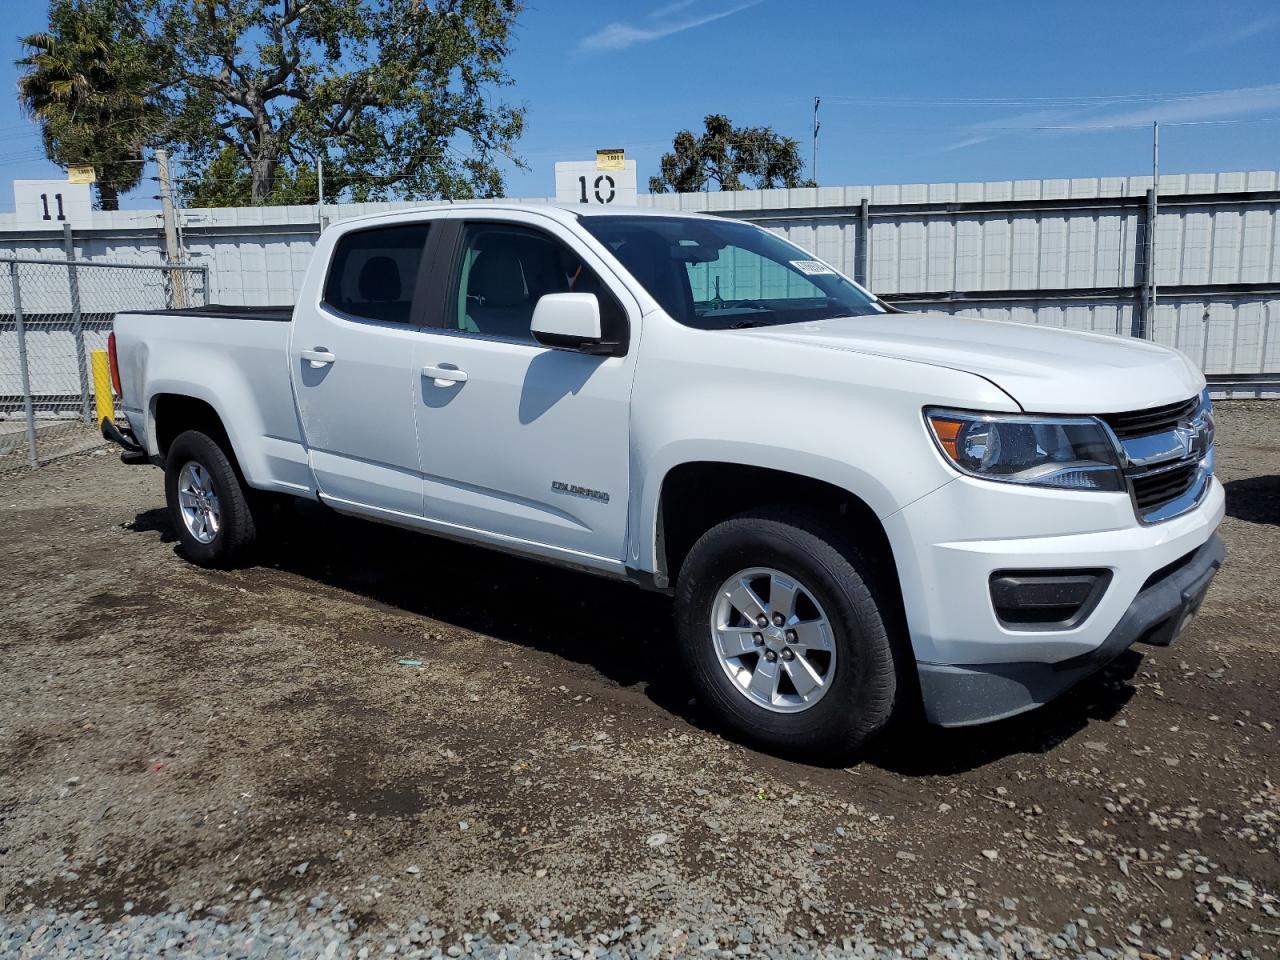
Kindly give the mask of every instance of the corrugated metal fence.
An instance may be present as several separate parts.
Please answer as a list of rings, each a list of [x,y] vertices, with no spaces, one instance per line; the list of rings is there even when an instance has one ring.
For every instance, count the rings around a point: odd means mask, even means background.
[[[1251,385],[1280,381],[1280,176],[1276,171],[1161,176],[1153,274],[1146,262],[1150,177],[842,187],[640,196],[641,206],[723,214],[757,222],[782,234],[904,307],[1042,324],[1111,334],[1144,336],[1183,349],[1215,377]],[[208,267],[211,301],[240,304],[289,303],[296,295],[318,232],[315,206],[181,210],[186,263]],[[161,263],[163,246],[157,211],[95,212],[91,226],[74,232],[77,259]],[[23,230],[0,214],[0,255],[55,257],[66,255],[61,232]],[[329,220],[421,205],[408,203],[330,205],[325,212]],[[1144,310],[1144,288],[1153,278],[1159,294],[1153,315]]]

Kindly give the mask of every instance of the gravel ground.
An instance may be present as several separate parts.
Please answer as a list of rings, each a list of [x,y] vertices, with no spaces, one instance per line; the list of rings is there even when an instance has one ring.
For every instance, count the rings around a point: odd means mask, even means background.
[[[1275,956],[1280,949],[1280,665],[1276,657],[1280,599],[1272,588],[1280,547],[1280,404],[1220,404],[1220,474],[1228,489],[1228,561],[1196,622],[1172,649],[1134,651],[1062,700],[1031,715],[972,730],[901,729],[847,770],[807,766],[728,742],[709,727],[674,668],[668,601],[631,588],[305,509],[288,520],[258,567],[226,573],[198,570],[178,558],[165,518],[159,472],[91,454],[0,480],[0,956],[684,956]]]

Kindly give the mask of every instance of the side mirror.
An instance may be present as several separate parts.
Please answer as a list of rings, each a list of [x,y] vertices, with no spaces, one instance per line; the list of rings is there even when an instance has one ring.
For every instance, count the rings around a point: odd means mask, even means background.
[[[589,293],[555,293],[543,295],[536,303],[531,322],[531,333],[537,342],[548,347],[592,354],[610,354],[616,345],[602,341],[600,310],[597,296]]]

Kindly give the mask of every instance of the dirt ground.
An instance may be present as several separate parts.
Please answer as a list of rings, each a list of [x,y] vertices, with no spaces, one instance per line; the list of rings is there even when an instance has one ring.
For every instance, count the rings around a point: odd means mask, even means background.
[[[847,770],[802,765],[724,740],[706,721],[678,676],[667,599],[623,586],[312,510],[298,511],[258,566],[228,573],[198,570],[175,553],[158,470],[126,467],[102,452],[0,477],[0,907],[92,904],[101,916],[228,903],[233,916],[251,903],[331,893],[372,926],[425,913],[446,929],[472,929],[487,910],[521,923],[581,930],[669,916],[774,917],[778,927],[828,942],[857,927],[895,940],[910,917],[937,929],[1016,920],[1053,930],[1085,919],[1098,943],[1181,953],[1198,946],[1280,951],[1280,592],[1280,404],[1238,402],[1219,405],[1219,475],[1226,485],[1228,560],[1195,624],[1172,649],[1139,648],[1057,703],[1030,715],[971,730],[903,729]]]

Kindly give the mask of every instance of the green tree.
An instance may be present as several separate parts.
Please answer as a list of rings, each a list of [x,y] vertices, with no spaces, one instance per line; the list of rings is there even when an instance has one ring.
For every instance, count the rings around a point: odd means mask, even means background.
[[[99,207],[109,210],[118,209],[118,195],[135,187],[142,177],[142,150],[164,126],[156,93],[163,81],[163,60],[131,27],[114,0],[52,0],[47,31],[20,38],[27,54],[16,62],[24,71],[18,79],[18,99],[26,114],[39,123],[47,158],[61,165],[92,164],[96,169]]]
[[[520,0],[188,0],[130,0],[139,11],[138,24],[172,50],[177,81],[172,97],[176,131],[195,177],[211,181],[190,194],[234,202],[272,203],[279,179],[304,179],[317,154],[325,154],[326,195],[362,200],[404,196],[459,198],[500,195],[504,187],[499,157],[521,164],[511,151],[523,129],[524,109],[495,100],[493,90],[512,83],[504,68]]]
[[[192,207],[215,207],[249,205],[252,192],[252,171],[237,151],[230,147],[225,147],[212,160],[199,169],[176,177],[176,188],[183,198],[184,205]],[[311,205],[317,203],[319,198],[318,171],[314,165],[285,163],[278,166],[271,193],[264,202],[270,205],[285,205],[292,204]],[[331,200],[335,194],[326,177],[326,192]]]
[[[804,166],[796,140],[779,134],[770,127],[734,127],[725,115],[714,114],[704,117],[704,132],[696,136],[692,131],[683,130],[674,135],[672,152],[665,153],[660,160],[660,175],[651,177],[649,183],[650,192],[698,192],[709,189],[713,183],[718,190],[765,189],[779,187],[813,186],[812,182],[801,178]]]

